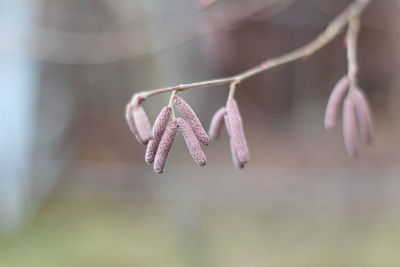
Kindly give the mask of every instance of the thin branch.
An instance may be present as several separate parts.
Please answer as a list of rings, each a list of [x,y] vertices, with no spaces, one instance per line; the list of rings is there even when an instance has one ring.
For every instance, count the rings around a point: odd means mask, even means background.
[[[259,65],[252,68],[246,71],[231,77],[216,79],[194,83],[182,84],[174,86],[138,93],[144,99],[156,95],[173,91],[182,91],[194,88],[198,88],[210,86],[215,86],[229,84],[235,84],[231,86],[230,98],[231,96],[232,98],[237,84],[260,73],[281,65],[306,57],[309,57],[333,40],[336,36],[342,32],[344,27],[352,21],[354,21],[354,30],[356,30],[356,22],[363,11],[372,0],[355,0],[333,20],[319,36],[308,44],[289,53],[265,61]],[[352,44],[350,41],[349,48]],[[354,37],[358,37],[356,33]]]
[[[356,17],[355,17],[350,20],[348,29],[346,37],[347,55],[348,61],[348,76],[350,83],[350,91],[355,89],[358,87],[357,76],[358,71],[357,52],[357,47],[358,39],[360,28],[360,21],[358,16]]]
[[[168,106],[171,108],[171,116],[170,114],[171,120],[175,120],[176,119],[175,112],[173,105],[173,100],[177,92],[175,89],[171,94]]]

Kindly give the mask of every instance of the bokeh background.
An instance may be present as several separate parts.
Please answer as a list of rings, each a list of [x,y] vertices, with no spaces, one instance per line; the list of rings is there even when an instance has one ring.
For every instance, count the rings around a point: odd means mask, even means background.
[[[208,165],[199,169],[192,161],[181,137],[177,138],[169,157],[165,174],[157,175],[144,162],[145,147],[137,143],[124,120],[125,106],[135,92],[236,74],[271,57],[277,56],[308,43],[351,1],[345,0],[216,0],[207,10],[201,10],[196,0],[1,0],[0,8],[0,267],[106,267],[111,266],[164,267],[197,266],[201,267],[372,266],[398,267],[400,263],[400,167],[399,139],[400,129],[399,22],[400,0],[375,0],[364,14],[359,50],[360,83],[368,96],[374,112],[375,138],[372,147],[363,147],[360,159],[350,160],[345,153],[340,124],[331,134],[323,130],[324,107],[331,89],[347,70],[343,35],[305,62],[301,61],[279,67],[240,84],[237,95],[251,152],[251,161],[243,171],[236,170],[231,161],[228,140],[225,132],[220,140],[204,148],[208,158]],[[181,94],[192,106],[207,128],[213,113],[224,104],[228,91],[226,86],[190,90]],[[167,94],[146,101],[145,107],[152,121],[168,100]]]

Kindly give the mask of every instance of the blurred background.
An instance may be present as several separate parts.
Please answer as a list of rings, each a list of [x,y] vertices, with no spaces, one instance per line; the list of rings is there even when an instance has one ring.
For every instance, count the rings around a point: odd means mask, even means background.
[[[310,42],[351,0],[222,0],[197,2],[193,0],[0,0],[0,267],[39,267],[68,266],[97,267],[120,266],[156,267],[205,266],[209,267],[364,266],[400,266],[400,167],[399,139],[400,127],[399,22],[400,0],[375,0],[363,16],[363,26],[360,38],[360,83],[370,100],[375,120],[375,138],[372,147],[363,147],[360,159],[349,160],[344,149],[340,125],[330,134],[323,129],[323,112],[331,89],[347,70],[343,35],[305,62],[299,61],[279,67],[240,84],[237,95],[251,152],[251,162],[240,172],[233,167],[226,131],[219,141],[204,148],[208,158],[208,165],[199,169],[192,161],[181,137],[177,138],[169,157],[165,174],[157,175],[144,162],[145,147],[137,143],[124,120],[125,106],[135,92],[236,74],[269,58],[288,52]],[[180,94],[192,105],[206,128],[214,112],[225,103],[229,88],[221,86],[188,91]],[[168,100],[168,94],[149,99],[144,105],[152,121]],[[198,8],[209,2],[209,9]]]

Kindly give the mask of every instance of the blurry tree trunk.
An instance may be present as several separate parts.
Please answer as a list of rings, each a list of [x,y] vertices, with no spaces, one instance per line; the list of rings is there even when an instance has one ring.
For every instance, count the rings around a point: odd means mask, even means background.
[[[0,108],[1,112],[0,121],[1,128],[0,135],[0,160],[1,164],[0,173],[0,232],[11,233],[18,229],[31,205],[31,199],[30,160],[33,147],[33,135],[36,121],[35,112],[36,99],[38,91],[37,84],[37,74],[38,63],[34,60],[25,56],[8,53],[1,53],[0,58]],[[0,2],[0,26],[2,32],[13,31],[14,35],[23,36],[31,31],[38,12],[37,3],[29,0],[5,0]],[[18,47],[26,45],[17,39],[13,45]],[[15,9],[20,10],[25,12],[16,12]]]

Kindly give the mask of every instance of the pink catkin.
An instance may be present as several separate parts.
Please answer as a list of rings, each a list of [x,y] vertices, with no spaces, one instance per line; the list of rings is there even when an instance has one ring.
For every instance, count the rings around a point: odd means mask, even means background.
[[[349,80],[345,75],[336,85],[332,91],[331,95],[330,96],[326,107],[324,125],[325,123],[325,129],[330,130],[334,128],[336,124],[337,117],[339,112],[340,106],[342,103],[348,88],[349,84]]]
[[[158,147],[159,143],[153,139],[152,139],[148,142],[147,147],[145,154],[145,162],[148,164],[152,164],[154,161],[155,157]]]
[[[142,143],[142,140],[140,140],[139,134],[136,128],[136,127],[133,114],[134,105],[130,104],[128,104],[126,108],[126,119],[128,124],[130,128],[130,129],[135,136],[138,141]]]
[[[234,147],[234,145],[231,138],[230,139],[230,144],[232,157],[234,164],[236,167],[236,168],[240,169],[244,168],[245,164],[245,163],[240,162],[238,158],[238,155]]]
[[[226,113],[226,108],[224,107],[222,107],[215,113],[211,121],[209,131],[209,136],[211,140],[216,140],[219,138],[222,128],[223,123],[224,121],[224,117]]]
[[[357,119],[360,131],[360,135],[363,142],[367,144],[370,144],[372,140],[372,118],[370,108],[367,100],[365,96],[361,90],[359,89],[355,89],[357,90],[352,90],[351,95],[352,98],[354,102]]]
[[[127,106],[126,113],[126,118],[131,130],[134,134],[138,141],[143,144],[147,144],[151,137],[151,125],[147,115],[144,109],[141,105],[137,105],[133,103],[132,103]]]
[[[205,155],[196,136],[188,122],[181,118],[176,119],[176,120],[179,126],[182,136],[183,136],[189,151],[193,159],[196,163],[198,166],[202,166],[206,165],[207,160]]]
[[[175,96],[173,100],[175,105],[183,117],[184,117],[191,127],[194,133],[202,144],[207,145],[209,144],[209,138],[200,121],[197,116],[194,112],[192,108],[188,105],[188,103],[178,96]]]
[[[233,146],[237,154],[238,161],[243,165],[249,161],[249,152],[247,144],[244,133],[242,121],[239,109],[237,104],[234,99],[229,99],[227,102],[227,128],[229,128],[231,138]]]
[[[147,146],[146,154],[145,155],[145,159],[146,163],[150,164],[154,162],[154,160],[157,150],[159,143],[166,128],[172,111],[172,107],[164,107],[161,111],[157,117],[153,126],[152,133],[152,138],[149,142]]]
[[[343,130],[345,145],[347,151],[349,156],[353,158],[357,156],[358,152],[358,143],[357,136],[358,136],[356,120],[355,112],[355,108],[353,100],[351,97],[347,97],[344,102],[343,109]]]
[[[238,156],[236,150],[232,141],[232,138],[230,137],[230,145],[231,151],[232,159],[236,168],[240,169],[244,168],[245,164],[240,162],[238,158]],[[224,119],[226,126],[228,134],[231,136],[230,130],[229,127],[228,118],[226,114],[225,113]]]
[[[153,167],[155,172],[160,174],[163,173],[168,155],[174,140],[178,127],[177,121],[175,120],[168,125],[162,137],[157,150],[154,161],[154,165]]]

